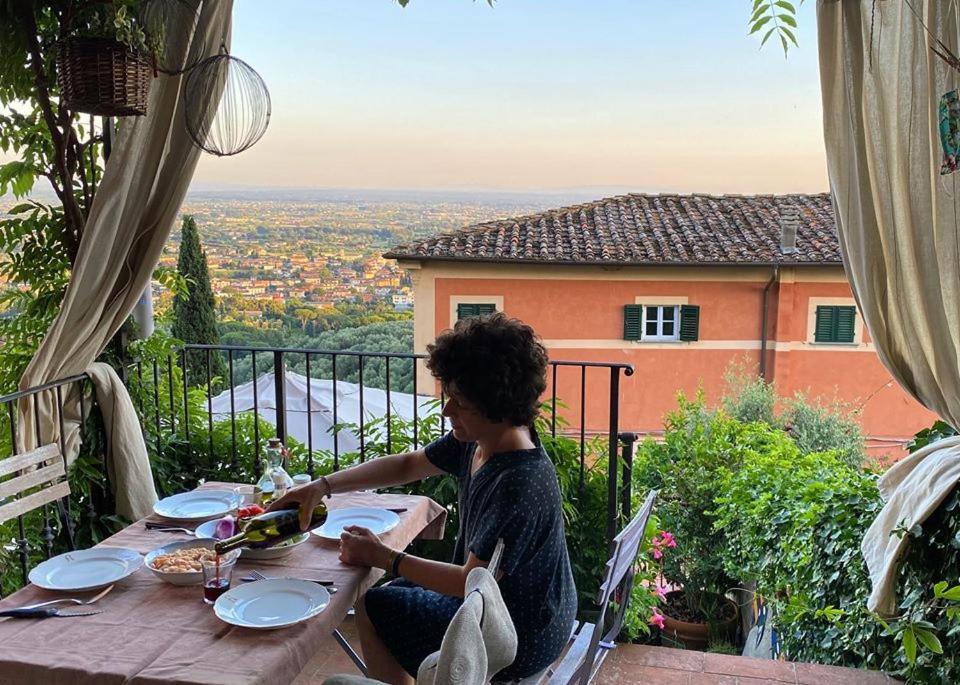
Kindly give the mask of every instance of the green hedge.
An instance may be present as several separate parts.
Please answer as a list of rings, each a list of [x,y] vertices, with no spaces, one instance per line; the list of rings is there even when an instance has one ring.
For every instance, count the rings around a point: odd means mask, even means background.
[[[669,416],[664,443],[646,442],[638,452],[635,469],[636,489],[654,486],[663,489],[657,511],[665,528],[675,532],[678,544],[670,577],[687,582],[713,578],[717,589],[728,579],[756,583],[758,593],[772,606],[781,647],[789,660],[883,670],[919,683],[960,683],[960,587],[956,587],[960,570],[960,500],[956,491],[923,526],[896,533],[910,536],[910,544],[898,577],[899,616],[885,622],[865,609],[871,586],[860,550],[861,539],[883,505],[877,486],[877,475],[857,466],[848,449],[849,436],[834,450],[813,452],[780,426],[732,419],[723,411],[708,410],[701,396],[692,402],[680,397],[680,408]]]

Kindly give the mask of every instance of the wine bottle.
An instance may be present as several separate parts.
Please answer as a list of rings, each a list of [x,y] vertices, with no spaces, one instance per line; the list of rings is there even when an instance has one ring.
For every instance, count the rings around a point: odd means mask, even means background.
[[[270,511],[250,519],[239,534],[217,542],[214,547],[218,555],[240,547],[249,547],[255,549],[267,548],[289,539],[301,533],[298,509],[281,509],[283,510]],[[327,505],[321,502],[313,509],[309,529],[315,528],[323,524],[327,517]]]

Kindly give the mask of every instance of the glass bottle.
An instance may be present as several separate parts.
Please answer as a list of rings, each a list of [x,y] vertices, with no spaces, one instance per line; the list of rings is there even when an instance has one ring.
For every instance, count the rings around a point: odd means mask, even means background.
[[[240,547],[249,547],[255,549],[267,548],[294,537],[302,532],[299,522],[299,509],[294,508],[266,512],[247,521],[242,532],[238,534],[215,543],[214,548],[218,555]],[[327,517],[326,504],[322,502],[313,509],[309,529],[315,528],[323,524]]]
[[[294,481],[284,468],[285,454],[285,448],[279,438],[269,438],[266,450],[266,457],[269,467],[270,476],[273,484],[272,491],[272,499],[278,499],[284,495],[288,490],[294,486]]]
[[[261,459],[262,473],[255,486],[256,491],[260,493],[260,503],[264,506],[268,505],[274,498],[274,494],[275,487],[271,468],[268,458]]]

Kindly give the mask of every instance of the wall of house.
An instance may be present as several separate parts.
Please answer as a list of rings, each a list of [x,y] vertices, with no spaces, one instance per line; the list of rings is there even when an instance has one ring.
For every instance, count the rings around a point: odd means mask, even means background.
[[[694,394],[701,387],[713,403],[725,392],[724,374],[733,362],[755,372],[759,371],[763,291],[773,271],[766,267],[555,267],[445,263],[403,263],[411,272],[415,285],[415,345],[418,352],[439,332],[454,325],[457,303],[492,302],[501,310],[534,326],[554,359],[631,363],[635,374],[621,379],[620,429],[652,434],[662,430],[664,414],[676,406],[676,393]],[[854,343],[831,345],[813,342],[813,313],[818,304],[855,304],[841,267],[780,268],[769,295],[767,357],[767,375],[784,397],[799,392],[826,400],[836,399],[862,408],[862,424],[874,456],[901,456],[903,442],[936,418],[899,387],[880,362],[858,315]],[[693,304],[701,306],[698,342],[636,342],[623,340],[623,306],[627,304]],[[572,426],[579,429],[582,410],[586,431],[605,432],[609,424],[609,370],[562,368],[557,371],[557,395],[566,407],[558,412]],[[425,369],[420,369],[420,388],[433,387]],[[585,380],[585,406],[581,407],[581,380]]]

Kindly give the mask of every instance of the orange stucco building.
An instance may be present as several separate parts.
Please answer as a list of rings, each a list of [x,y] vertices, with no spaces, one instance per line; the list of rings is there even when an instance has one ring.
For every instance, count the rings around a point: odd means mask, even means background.
[[[675,407],[677,391],[693,394],[702,387],[711,401],[718,400],[725,390],[724,375],[733,362],[771,380],[783,397],[799,392],[829,401],[835,398],[860,408],[861,421],[871,454],[901,456],[903,443],[936,418],[899,387],[879,360],[859,313],[842,267],[828,195],[753,196],[703,196],[627,195],[531,216],[486,223],[397,248],[386,254],[411,272],[415,286],[415,350],[421,352],[437,333],[452,326],[459,317],[496,309],[531,324],[541,336],[552,359],[628,362],[636,372],[620,381],[620,429],[654,435],[662,429],[664,414]],[[609,413],[609,373],[593,368],[586,373],[585,426],[590,432],[605,432]],[[560,413],[574,429],[581,424],[581,370],[564,367],[556,377],[557,395],[567,407]],[[420,387],[429,387],[430,379],[421,368]]]

